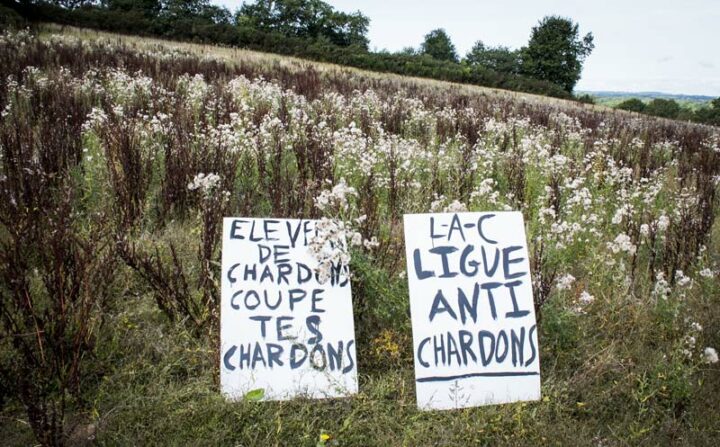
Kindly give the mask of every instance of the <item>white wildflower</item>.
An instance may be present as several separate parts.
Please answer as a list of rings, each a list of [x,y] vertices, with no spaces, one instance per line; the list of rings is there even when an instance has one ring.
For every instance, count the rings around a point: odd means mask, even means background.
[[[220,182],[220,178],[217,174],[211,173],[210,174],[198,173],[194,178],[192,182],[188,184],[188,189],[192,191],[199,190],[206,194],[210,192],[216,188]]]
[[[379,242],[378,242],[376,237],[373,237],[369,240],[365,240],[363,243],[364,247],[368,250],[370,250],[379,246]]]
[[[703,268],[699,273],[700,276],[706,278],[710,278],[714,276],[714,272],[711,269],[707,268]]]
[[[333,271],[343,271],[350,261],[350,255],[346,245],[346,230],[343,222],[335,219],[324,218],[316,222],[315,229],[315,234],[308,245],[309,252],[318,262],[316,269],[319,283],[324,283],[331,278]]]
[[[588,305],[595,301],[595,297],[586,291],[583,291],[580,296],[579,298],[579,302],[583,305]]]
[[[575,277],[570,274],[566,274],[564,275],[558,279],[556,286],[558,290],[568,290],[572,287],[571,286],[575,280]]]
[[[442,205],[445,200],[445,196],[441,195],[435,198],[435,200],[431,202],[430,207],[430,211],[433,212],[437,212],[441,210],[442,209]]]
[[[656,275],[656,281],[651,295],[657,298],[666,299],[671,291],[669,284],[665,278],[664,273],[660,272]]]
[[[350,237],[351,245],[354,246],[358,246],[362,245],[363,241],[362,235],[358,232],[354,230],[351,234],[351,239]]]
[[[608,242],[608,248],[615,254],[622,252],[626,252],[631,255],[635,254],[637,248],[632,242],[631,237],[624,233],[622,233],[617,236],[613,242]]]
[[[356,189],[347,185],[344,178],[341,178],[338,184],[337,184],[330,190],[323,190],[315,199],[315,206],[322,211],[325,211],[331,209],[342,211],[347,210],[349,205],[348,200],[349,196],[357,196]]]
[[[457,200],[454,200],[453,202],[446,206],[443,210],[443,212],[454,213],[460,212],[464,212],[468,211],[467,206]]]
[[[712,364],[717,363],[719,359],[717,351],[713,348],[711,347],[707,347],[704,349],[703,356],[703,361],[708,364]]]
[[[689,285],[692,281],[690,277],[686,276],[682,270],[678,270],[676,271],[677,285],[683,287]]]

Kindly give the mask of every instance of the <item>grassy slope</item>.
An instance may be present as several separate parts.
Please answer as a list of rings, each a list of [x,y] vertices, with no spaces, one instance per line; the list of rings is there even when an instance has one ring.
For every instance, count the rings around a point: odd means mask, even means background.
[[[598,98],[597,104],[584,104],[573,101],[534,94],[424,78],[404,76],[391,73],[381,73],[345,66],[313,61],[292,57],[241,49],[221,47],[212,45],[172,41],[154,38],[142,37],[85,29],[47,24],[42,29],[48,34],[60,32],[92,41],[98,39],[122,42],[139,48],[148,49],[159,47],[178,50],[195,54],[200,57],[207,56],[221,59],[230,64],[246,61],[269,65],[277,64],[291,68],[298,68],[311,66],[319,71],[330,72],[340,75],[355,73],[372,78],[409,83],[432,89],[457,89],[469,95],[478,95],[499,96],[532,103],[552,104],[562,108],[580,108],[630,116],[646,116],[632,112],[613,109],[621,100]]]
[[[128,289],[127,299],[109,314],[106,329],[100,340],[99,364],[112,364],[86,404],[90,411],[74,416],[78,423],[73,442],[81,444],[98,428],[98,443],[110,445],[315,445],[323,432],[332,436],[326,445],[628,445],[644,444],[713,445],[717,436],[720,411],[716,396],[720,381],[716,371],[696,377],[691,384],[684,382],[685,377],[648,345],[647,340],[664,316],[655,309],[636,309],[629,313],[620,300],[602,313],[579,321],[551,308],[546,312],[542,337],[543,397],[542,401],[445,412],[418,412],[415,408],[412,365],[408,357],[380,371],[367,371],[360,365],[360,394],[351,399],[254,403],[228,403],[217,392],[216,358],[210,341],[193,339],[182,327],[169,327],[148,296],[133,296]],[[159,45],[223,57],[230,62],[246,59],[301,66],[309,62],[259,53],[106,34],[73,29],[66,32],[89,39],[106,37],[145,47]],[[1,415],[0,438],[12,445],[29,445],[33,441],[23,420],[11,411]],[[565,101],[471,86],[455,86],[473,94],[508,95],[528,101],[549,101],[565,107],[589,107]],[[716,308],[720,303],[715,281],[702,290],[706,297],[697,304],[699,312]],[[192,227],[170,227],[164,236],[171,238],[193,238]],[[448,83],[416,78],[415,82],[434,88],[450,88]],[[313,63],[318,69],[351,72],[355,69]],[[395,75],[371,74],[382,78],[405,79]],[[620,339],[606,335],[616,332],[627,334]],[[612,284],[605,292],[612,295]],[[716,228],[713,241],[720,236]]]
[[[445,81],[426,78],[405,76],[391,73],[380,73],[352,67],[313,61],[293,57],[242,49],[222,47],[213,45],[179,42],[154,38],[142,37],[71,27],[62,27],[52,24],[46,24],[41,29],[48,35],[59,32],[91,41],[96,39],[116,41],[144,49],[151,49],[158,47],[192,53],[200,57],[209,56],[223,60],[230,64],[235,64],[242,61],[270,65],[277,64],[292,68],[298,68],[311,66],[319,71],[335,73],[341,75],[356,73],[368,77],[385,80],[408,82],[425,87],[441,89],[454,88],[471,95],[480,94],[507,97],[530,102],[539,102],[555,104],[565,107],[593,107],[592,105],[582,104],[568,100],[527,93]],[[604,107],[595,106],[604,111]]]

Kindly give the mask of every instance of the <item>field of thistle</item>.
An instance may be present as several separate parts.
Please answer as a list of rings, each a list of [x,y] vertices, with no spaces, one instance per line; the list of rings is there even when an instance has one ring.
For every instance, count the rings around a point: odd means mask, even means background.
[[[5,33],[0,39],[0,433],[3,445],[305,445],[310,446],[439,445],[718,445],[720,424],[720,262],[717,194],[720,171],[720,130],[532,96],[364,72],[233,50],[46,27],[34,32]],[[421,412],[416,409],[402,214],[441,211],[521,210],[525,218],[538,323],[543,396],[541,401],[443,412]],[[228,402],[219,394],[218,343],[220,233],[222,216],[319,218],[326,237],[345,236],[350,250],[319,254],[325,260],[351,262],[360,394],[345,399],[274,402]]]

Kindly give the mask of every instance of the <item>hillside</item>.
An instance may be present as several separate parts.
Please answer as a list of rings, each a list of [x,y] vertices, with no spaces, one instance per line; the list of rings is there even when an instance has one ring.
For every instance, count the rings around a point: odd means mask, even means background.
[[[345,76],[356,74],[369,78],[387,81],[396,81],[434,88],[446,88],[459,89],[464,93],[496,95],[522,99],[528,101],[537,101],[562,104],[567,107],[586,107],[588,106],[574,101],[529,93],[493,88],[470,84],[449,82],[429,78],[408,76],[370,71],[344,65],[340,65],[245,49],[167,40],[147,37],[141,37],[46,23],[40,27],[41,37],[48,37],[59,34],[66,36],[76,37],[89,42],[119,43],[146,51],[153,51],[157,49],[174,52],[175,51],[204,58],[212,58],[240,68],[246,65],[256,65],[260,66],[275,65],[294,71],[311,67],[320,72],[326,72],[333,76]]]
[[[622,97],[629,98],[652,99],[656,98],[669,99],[673,99],[678,101],[699,102],[708,102],[716,98],[714,96],[682,94],[674,94],[659,92],[633,92],[611,91],[583,91],[579,93],[585,93],[600,97]]]
[[[645,102],[649,102],[657,98],[661,99],[674,100],[683,107],[687,107],[691,110],[696,110],[700,108],[709,106],[709,103],[716,98],[711,96],[695,95],[669,94],[658,92],[624,92],[602,91],[595,91],[593,92],[580,92],[578,93],[588,94],[596,99],[596,103],[604,106],[613,107],[629,99],[637,98]]]
[[[312,446],[436,445],[714,445],[719,434],[720,264],[717,193],[720,170],[720,134],[716,128],[658,119],[574,102],[486,88],[377,73],[247,51],[47,26],[38,36],[25,32],[0,36],[0,377],[0,437],[6,445],[300,445]],[[525,222],[537,322],[542,391],[539,401],[422,413],[416,406],[414,364],[403,229],[404,213],[520,210]],[[341,399],[261,401],[262,391],[232,403],[219,392],[220,236],[223,216],[321,219],[334,251],[326,255],[350,264],[359,394]]]

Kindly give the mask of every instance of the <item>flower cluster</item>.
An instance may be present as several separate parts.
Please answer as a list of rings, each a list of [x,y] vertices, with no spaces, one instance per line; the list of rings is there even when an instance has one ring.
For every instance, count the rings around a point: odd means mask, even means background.
[[[715,210],[714,193],[720,174],[714,171],[719,159],[720,133],[709,128],[661,127],[653,120],[616,118],[571,107],[551,107],[539,100],[516,101],[493,96],[460,98],[452,90],[427,91],[419,96],[406,84],[345,79],[342,89],[327,85],[310,95],[295,79],[298,66],[279,77],[267,67],[213,74],[212,70],[187,70],[192,53],[154,47],[136,49],[141,57],[159,64],[171,61],[177,69],[161,77],[134,64],[68,70],[63,67],[24,66],[5,75],[6,96],[1,115],[8,123],[46,92],[62,91],[84,105],[82,123],[84,159],[103,169],[105,145],[122,143],[107,136],[109,127],[118,126],[128,145],[140,147],[155,172],[163,173],[170,159],[184,168],[179,181],[161,179],[167,200],[184,200],[188,189],[208,197],[226,184],[244,212],[298,215],[311,211],[334,221],[321,224],[319,233],[330,240],[342,236],[346,243],[319,244],[315,250],[322,261],[339,261],[337,249],[371,250],[379,245],[398,246],[397,224],[402,213],[519,210],[525,217],[531,254],[547,262],[531,262],[533,277],[546,279],[548,293],[572,290],[578,277],[577,295],[596,289],[592,275],[626,288],[631,295],[655,302],[695,294],[695,284],[715,280],[716,267],[698,260],[698,247],[707,242]],[[51,35],[48,48],[113,52],[115,43],[100,40],[91,48],[79,38]],[[22,49],[35,39],[26,33],[3,34],[0,44]],[[703,160],[708,169],[698,169],[695,160]],[[242,181],[224,177],[236,172]]]
[[[324,211],[333,210],[341,213],[347,211],[349,207],[348,199],[352,196],[356,196],[357,194],[355,188],[347,185],[343,177],[331,190],[323,190],[315,199],[315,205],[319,210]]]
[[[315,226],[315,232],[309,243],[308,247],[311,254],[317,261],[316,273],[320,283],[324,283],[330,279],[334,269],[340,270],[343,266],[347,266],[351,260],[346,241],[347,232],[344,223],[335,219],[323,218],[318,221]]]
[[[221,178],[216,174],[212,173],[206,174],[202,173],[198,173],[194,178],[188,185],[188,190],[192,191],[199,190],[205,194],[208,194],[215,190],[219,185]]]

